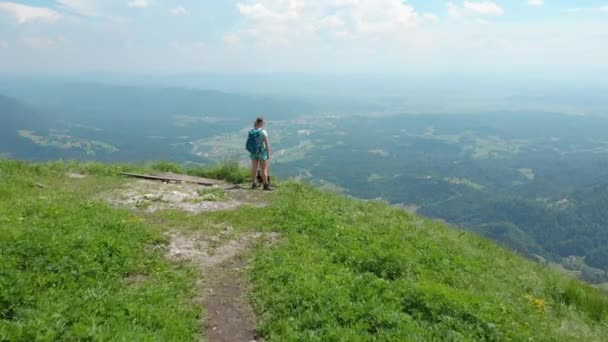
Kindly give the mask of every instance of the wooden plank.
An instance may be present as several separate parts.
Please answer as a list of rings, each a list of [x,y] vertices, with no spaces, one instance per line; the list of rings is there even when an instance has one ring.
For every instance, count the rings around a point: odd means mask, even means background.
[[[197,179],[193,177],[187,177],[189,178],[181,177],[174,177],[160,176],[148,175],[138,174],[132,173],[122,172],[119,174],[126,176],[143,179],[160,181],[171,182],[171,181],[176,182],[183,182],[192,183],[205,186],[213,186],[219,183],[209,180]]]
[[[217,185],[223,184],[224,183],[218,180],[200,177],[196,176],[192,176],[183,174],[179,174],[168,172],[162,173],[154,173],[153,176],[159,177],[163,177],[181,180],[181,181],[193,183],[207,183]]]
[[[239,190],[246,189],[240,185],[236,184],[237,185],[232,185],[234,186],[224,188],[224,190]]]

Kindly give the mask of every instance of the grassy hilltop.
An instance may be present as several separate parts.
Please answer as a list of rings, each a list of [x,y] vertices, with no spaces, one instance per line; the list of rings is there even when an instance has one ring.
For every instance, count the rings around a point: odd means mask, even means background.
[[[172,234],[219,236],[217,243],[251,233],[277,233],[279,237],[273,245],[258,243],[244,255],[249,303],[253,309],[258,336],[270,341],[506,341],[603,341],[608,334],[608,298],[602,292],[541,264],[528,261],[476,235],[376,202],[361,201],[318,190],[305,184],[286,182],[271,194],[245,192],[247,199],[231,198],[243,204],[234,209],[191,214],[173,209],[146,212],[150,202],[134,210],[108,205],[104,194],[115,193],[134,181],[118,175],[122,171],[182,171],[178,166],[161,163],[147,167],[67,163],[32,164],[0,159],[0,341],[114,340],[135,341],[195,341],[206,338],[205,319],[209,316],[201,302],[200,282],[212,282],[217,273],[205,273],[193,263],[166,258]],[[239,182],[247,178],[244,172],[231,166],[189,171],[194,174]],[[221,201],[233,195],[228,190],[198,191],[205,201]]]

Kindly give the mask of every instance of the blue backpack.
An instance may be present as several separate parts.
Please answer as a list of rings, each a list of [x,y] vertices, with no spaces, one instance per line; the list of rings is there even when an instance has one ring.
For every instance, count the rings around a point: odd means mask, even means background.
[[[252,154],[257,154],[261,152],[262,148],[262,141],[263,143],[261,131],[257,129],[253,129],[249,131],[248,138],[246,144],[246,150]]]

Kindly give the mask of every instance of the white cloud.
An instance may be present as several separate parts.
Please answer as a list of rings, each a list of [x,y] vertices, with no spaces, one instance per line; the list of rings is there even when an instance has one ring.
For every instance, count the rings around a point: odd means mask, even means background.
[[[527,1],[528,5],[532,6],[541,7],[544,5],[544,0],[529,0]]]
[[[249,19],[263,21],[283,21],[296,20],[300,18],[302,6],[305,6],[295,1],[287,3],[287,1],[280,1],[260,1],[250,4],[244,4],[238,3],[237,8],[240,14]]]
[[[600,11],[604,13],[608,13],[608,5],[602,7],[601,6]]]
[[[503,10],[500,6],[493,2],[477,2],[465,1],[463,6],[465,13],[475,15],[500,15],[505,14]]]
[[[357,30],[362,33],[400,33],[418,25],[420,19],[419,15],[412,6],[406,4],[400,0],[377,0],[375,1],[369,0],[367,1],[361,1],[356,5],[353,16]]]
[[[354,6],[358,4],[358,0],[329,0],[331,1],[329,3],[331,7],[336,8],[343,8],[350,7]]]
[[[94,17],[101,16],[102,12],[102,5],[99,1],[95,0],[56,0],[60,8],[80,15]]]
[[[129,2],[128,2],[127,6],[130,8],[146,8],[150,5],[149,4],[147,0],[133,0]]]
[[[8,2],[0,2],[0,11],[7,13],[15,18],[15,19],[19,24],[23,24],[38,21],[47,22],[51,22],[55,21],[60,17],[59,13],[51,9],[43,7],[34,7],[16,3]]]
[[[461,6],[455,4],[451,2],[448,2],[447,5],[448,14],[453,17],[474,16],[499,16],[504,14],[504,10],[496,3],[487,1],[483,2],[464,1]]]
[[[178,5],[178,6],[174,8],[169,12],[174,16],[184,16],[189,15],[189,13],[187,9],[183,6],[182,5]]]
[[[246,21],[246,28],[241,32],[265,43],[284,45],[295,39],[309,40],[319,38],[315,34],[321,31],[330,32],[330,36],[342,38],[360,38],[372,35],[376,36],[380,35],[397,37],[416,27],[425,19],[429,22],[435,20],[436,16],[431,15],[423,16],[417,13],[414,8],[402,0],[254,0],[249,2],[237,4],[237,10]]]
[[[228,34],[223,36],[222,39],[224,43],[231,46],[235,46],[239,44],[241,40],[239,36],[237,34],[231,33],[233,34]]]

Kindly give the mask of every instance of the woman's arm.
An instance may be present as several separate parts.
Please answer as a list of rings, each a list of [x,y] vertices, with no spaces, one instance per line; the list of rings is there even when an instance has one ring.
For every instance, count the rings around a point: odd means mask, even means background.
[[[267,136],[265,137],[264,138],[264,142],[266,149],[268,151],[268,155],[270,158],[270,146],[269,141]]]

